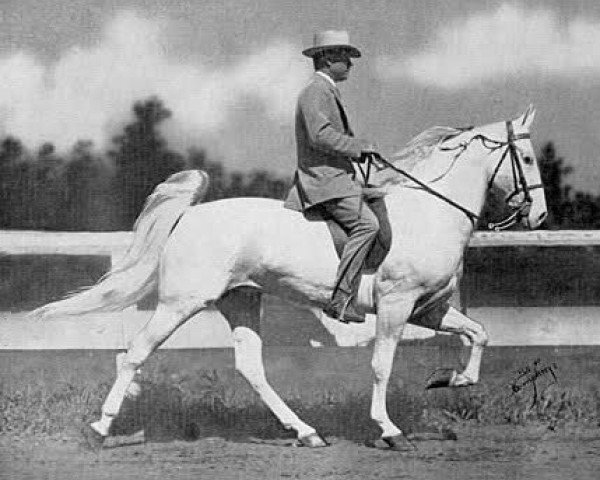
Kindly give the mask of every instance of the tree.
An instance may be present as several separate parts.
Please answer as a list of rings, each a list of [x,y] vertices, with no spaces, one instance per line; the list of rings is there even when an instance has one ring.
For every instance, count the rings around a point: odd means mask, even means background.
[[[572,168],[564,165],[564,159],[558,156],[553,142],[548,142],[542,148],[538,160],[543,185],[545,193],[548,212],[548,218],[546,221],[547,228],[560,228],[566,221],[570,222],[569,217],[565,217],[567,207],[570,202],[571,186],[564,183],[565,177],[572,172]]]
[[[25,150],[21,141],[14,137],[8,136],[1,141],[0,148],[0,197],[2,200],[0,203],[0,228],[15,228],[15,219],[21,218],[25,213],[27,206],[22,204],[22,190],[27,183],[27,177],[29,172],[28,165],[25,156]]]
[[[66,202],[65,195],[64,171],[66,163],[65,159],[56,153],[54,145],[50,143],[44,143],[38,150],[37,155],[31,166],[33,174],[32,181],[29,185],[29,194],[24,198],[33,206],[30,220],[36,228],[52,230],[62,230],[65,223],[64,211]]]
[[[189,151],[188,163],[191,168],[202,170],[208,174],[210,181],[208,190],[204,199],[205,202],[216,200],[228,197],[227,174],[221,162],[209,161],[208,156],[205,150],[195,148]]]
[[[270,172],[263,170],[259,170],[251,173],[250,176],[250,181],[246,190],[245,195],[252,196],[279,199],[283,199],[284,196],[287,190],[287,185],[284,181],[273,176]]]
[[[233,172],[230,176],[230,180],[227,189],[227,194],[226,192],[227,197],[239,197],[244,196],[245,192],[245,182],[244,175],[239,172]]]
[[[160,124],[171,117],[171,111],[165,108],[161,100],[156,97],[152,97],[146,100],[137,102],[133,105],[134,121],[126,126],[122,135],[117,136],[113,140],[116,149],[108,153],[115,163],[115,196],[119,210],[119,227],[125,229],[130,229],[141,209],[146,198],[157,184],[163,181],[170,175],[182,169],[185,165],[183,158],[180,154],[169,149],[166,141],[162,136],[159,130]]]
[[[23,155],[25,150],[20,140],[12,136],[8,136],[1,142],[0,147],[0,167],[8,167],[14,165]]]
[[[64,221],[63,230],[83,230],[87,231],[110,230],[117,226],[114,218],[113,191],[112,185],[113,175],[112,169],[108,166],[105,158],[94,152],[92,141],[77,141],[71,152],[64,173],[64,184],[65,208],[63,214]]]

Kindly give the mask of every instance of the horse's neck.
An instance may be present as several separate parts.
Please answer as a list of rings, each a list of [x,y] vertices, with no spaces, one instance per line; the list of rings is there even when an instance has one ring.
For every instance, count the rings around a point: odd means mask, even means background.
[[[438,181],[429,186],[435,188],[452,200],[473,213],[477,215],[482,211],[486,190],[487,183],[485,161],[481,154],[481,147],[478,145],[472,145],[469,149],[464,151],[454,162],[452,168]],[[451,163],[455,154],[451,153],[448,160]],[[443,154],[448,155],[445,151]]]
[[[478,216],[482,210],[485,199],[487,181],[485,163],[486,159],[482,157],[490,152],[483,152],[482,146],[473,144],[466,150],[453,162],[456,152],[435,151],[436,158],[431,158],[416,165],[411,174],[420,180],[428,181],[433,179],[440,171],[444,172],[443,176],[435,182],[428,182],[427,185],[447,198]],[[448,221],[448,228],[456,228],[461,238],[461,243],[467,243],[474,228],[473,223],[465,213],[459,209],[454,207],[449,210],[448,204],[441,199],[436,199],[435,205],[439,208],[439,214],[440,222],[444,220]],[[399,191],[407,186],[396,185],[392,190]],[[432,211],[432,215],[437,215],[436,211]]]
[[[505,131],[504,123],[495,123],[471,131],[471,136],[465,144],[467,148],[463,151],[459,149],[448,151],[435,151],[440,155],[447,155],[450,163],[454,162],[452,167],[448,172],[436,185],[450,198],[476,215],[480,215],[483,209],[486,198],[488,185],[488,166],[497,164],[500,160],[504,149],[500,148],[491,150],[478,140],[472,140],[473,135],[481,135],[487,138],[496,139],[501,139]],[[454,159],[458,153],[458,158]]]

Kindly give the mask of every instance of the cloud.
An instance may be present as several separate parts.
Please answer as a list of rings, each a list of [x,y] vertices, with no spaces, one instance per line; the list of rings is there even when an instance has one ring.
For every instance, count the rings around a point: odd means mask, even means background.
[[[134,101],[157,95],[173,113],[173,125],[167,126],[166,131],[177,132],[176,138],[216,137],[221,143],[237,112],[250,102],[257,105],[256,121],[292,124],[295,97],[309,74],[305,63],[298,54],[299,47],[277,40],[262,50],[251,53],[235,63],[218,67],[183,62],[170,51],[166,23],[143,18],[130,10],[118,14],[106,25],[100,40],[96,46],[66,50],[53,65],[46,66],[29,53],[21,52],[0,60],[0,132],[17,136],[31,147],[47,141],[54,143],[61,150],[68,149],[79,139],[91,140],[99,147],[106,146],[118,126],[131,118],[131,107]]]
[[[524,75],[538,74],[569,78],[582,75],[600,75],[600,23],[581,18],[574,19],[566,23],[561,22],[557,14],[549,10],[538,10],[519,8],[505,4],[495,11],[477,14],[442,29],[426,51],[404,58],[380,57],[377,62],[379,75],[385,79],[409,78],[418,83],[446,89],[457,89],[496,80],[500,81]]]

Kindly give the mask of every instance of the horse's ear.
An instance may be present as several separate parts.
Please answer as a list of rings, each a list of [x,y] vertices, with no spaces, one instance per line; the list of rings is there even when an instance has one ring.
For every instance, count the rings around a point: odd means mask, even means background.
[[[516,120],[515,123],[525,126],[529,128],[533,121],[535,117],[535,113],[536,113],[534,106],[530,104],[527,109],[523,114],[523,115]]]

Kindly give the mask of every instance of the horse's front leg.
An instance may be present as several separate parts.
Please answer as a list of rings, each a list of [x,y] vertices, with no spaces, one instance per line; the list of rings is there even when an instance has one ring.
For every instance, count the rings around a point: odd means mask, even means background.
[[[443,332],[457,334],[471,346],[471,352],[467,365],[461,373],[454,370],[447,371],[442,373],[436,372],[428,381],[427,388],[446,387],[462,387],[476,384],[479,380],[482,356],[484,348],[488,342],[488,336],[483,326],[479,323],[465,315],[454,307],[450,307],[443,317],[437,330]]]
[[[371,417],[378,425],[382,431],[381,438],[394,450],[410,450],[415,449],[406,439],[402,432],[392,421],[389,417],[386,404],[387,388],[392,369],[397,344],[401,337],[404,326],[413,308],[414,300],[404,292],[400,293],[390,292],[378,300],[376,335],[372,360],[372,368],[374,376],[371,411]]]

